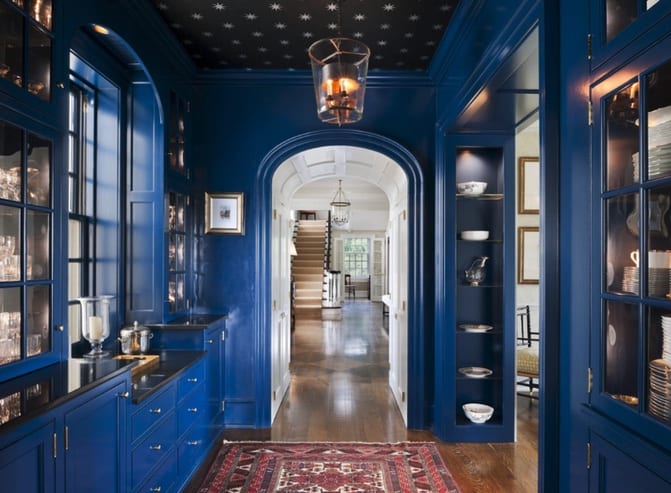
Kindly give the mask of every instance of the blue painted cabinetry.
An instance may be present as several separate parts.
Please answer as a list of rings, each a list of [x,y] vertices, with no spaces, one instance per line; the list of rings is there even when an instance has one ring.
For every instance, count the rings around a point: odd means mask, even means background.
[[[594,236],[591,253],[593,297],[588,370],[592,383],[583,409],[588,420],[587,457],[590,491],[666,491],[671,489],[671,474],[667,466],[671,458],[671,284],[671,96],[668,91],[671,80],[671,37],[668,30],[669,10],[658,9],[650,2],[616,2],[629,8],[629,16],[621,17],[622,9],[614,9],[615,2],[607,0],[605,4],[608,21],[605,33],[596,29],[597,57],[593,65],[589,99],[594,110],[591,130],[592,152],[592,200]]]
[[[31,374],[21,381],[21,410],[26,413],[25,419],[19,415],[2,425],[10,429],[0,431],[0,479],[3,492],[80,492],[97,490],[102,483],[111,491],[125,491],[127,449],[125,435],[127,406],[130,399],[130,374],[124,371],[83,391],[73,390],[74,396],[70,397],[69,384],[95,379],[96,367],[87,363],[80,365],[76,363],[69,366],[57,365],[53,371],[42,370],[36,375],[37,380],[31,382]],[[86,373],[73,376],[77,371]],[[69,379],[67,372],[73,372]]]
[[[130,439],[131,445],[129,486],[127,490],[137,492],[178,491],[186,484],[209,450],[211,443],[207,438],[206,373],[205,361],[201,359],[187,368],[174,379],[166,383],[141,402],[132,406],[130,413]],[[141,375],[136,385],[142,386]]]
[[[151,325],[154,333],[152,344],[156,349],[206,350],[207,354],[205,360],[207,374],[206,377],[207,421],[213,424],[215,434],[217,426],[223,426],[225,367],[226,316],[216,315],[194,315],[190,317],[181,317],[168,324]]]
[[[58,491],[56,480],[56,460],[53,454],[53,446],[56,428],[54,419],[49,419],[46,423],[23,433],[14,441],[4,446],[0,451],[0,482],[3,486],[3,491],[29,493],[52,493]]]

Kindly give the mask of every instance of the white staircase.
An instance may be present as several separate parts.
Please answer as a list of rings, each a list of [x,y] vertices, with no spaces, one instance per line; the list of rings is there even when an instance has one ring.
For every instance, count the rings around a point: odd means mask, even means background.
[[[300,319],[321,319],[322,300],[324,285],[324,272],[326,229],[326,220],[299,220],[295,240],[297,255],[293,257],[292,266],[292,273],[295,289],[295,318]]]

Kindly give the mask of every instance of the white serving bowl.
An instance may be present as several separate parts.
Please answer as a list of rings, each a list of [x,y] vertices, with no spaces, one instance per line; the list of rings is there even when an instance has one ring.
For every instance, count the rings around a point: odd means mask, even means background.
[[[467,403],[462,406],[463,411],[470,421],[477,424],[482,424],[489,420],[493,414],[494,408],[485,404],[477,403]]]
[[[463,182],[457,183],[457,192],[466,195],[479,195],[485,192],[487,186],[487,182],[471,181]]]
[[[485,230],[467,230],[461,232],[461,238],[464,240],[471,240],[469,241],[478,240],[484,240],[488,239],[489,235],[489,231]]]

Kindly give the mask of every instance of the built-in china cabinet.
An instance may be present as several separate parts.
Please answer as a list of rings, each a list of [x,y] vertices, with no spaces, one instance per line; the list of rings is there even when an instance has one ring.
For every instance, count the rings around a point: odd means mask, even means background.
[[[31,360],[54,352],[54,346],[51,323],[52,263],[51,231],[53,212],[51,205],[52,141],[17,125],[0,120],[0,375],[17,373]]]
[[[606,1],[596,17],[601,21],[594,29],[594,59],[592,65],[592,83],[590,88],[594,241],[592,251],[592,312],[586,410],[589,423],[587,445],[590,491],[667,491],[671,486],[668,461],[671,456],[671,217],[671,98],[668,89],[671,84],[671,40],[668,29],[669,9],[656,1]],[[666,24],[660,22],[666,16]]]
[[[489,136],[448,136],[450,153],[445,156],[446,173],[451,173],[444,191],[445,211],[435,215],[445,218],[445,257],[437,261],[444,264],[445,279],[444,290],[444,317],[437,320],[445,340],[437,348],[437,356],[445,365],[437,381],[441,391],[436,393],[439,418],[435,425],[436,434],[445,441],[512,441],[514,434],[514,329],[512,317],[514,313],[514,265],[505,259],[514,258],[514,182],[514,163],[510,155],[509,139]],[[464,404],[486,405],[492,409],[492,415],[485,422],[473,422],[465,413]]]

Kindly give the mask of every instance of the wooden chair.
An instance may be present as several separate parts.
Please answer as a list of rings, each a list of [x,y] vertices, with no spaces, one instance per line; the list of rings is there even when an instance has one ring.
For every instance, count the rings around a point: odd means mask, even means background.
[[[539,354],[540,332],[532,330],[530,316],[530,309],[528,305],[522,306],[516,308],[517,338],[517,354],[516,373],[519,378],[517,384],[528,386],[528,392],[516,392],[520,395],[534,399],[538,399],[538,394],[533,393],[539,389],[540,377],[540,361]]]
[[[350,296],[355,299],[356,299],[356,291],[355,287],[352,283],[350,274],[345,274],[344,279],[345,293],[349,298]]]

